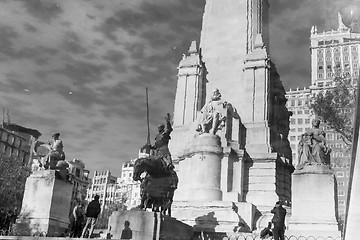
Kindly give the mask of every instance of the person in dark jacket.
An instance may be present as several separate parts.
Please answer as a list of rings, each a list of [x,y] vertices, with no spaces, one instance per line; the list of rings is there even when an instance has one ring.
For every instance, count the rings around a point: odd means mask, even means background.
[[[271,211],[274,215],[272,219],[272,222],[274,226],[272,231],[274,239],[275,240],[284,240],[285,225],[285,221],[286,211],[282,206],[282,205],[281,201],[277,201],[279,202],[276,202],[275,206]]]
[[[93,232],[96,222],[98,216],[101,210],[99,200],[99,196],[97,195],[95,195],[94,200],[89,203],[87,207],[86,214],[86,219],[87,217],[86,223],[83,229],[82,233],[81,238],[83,238],[89,226],[90,226],[89,235],[88,233],[88,238],[90,238]]]

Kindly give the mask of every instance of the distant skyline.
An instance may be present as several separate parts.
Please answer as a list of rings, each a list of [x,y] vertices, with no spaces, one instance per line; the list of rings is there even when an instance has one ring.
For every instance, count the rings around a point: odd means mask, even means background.
[[[199,43],[205,0],[67,0],[0,0],[0,102],[2,108],[9,109],[12,122],[21,125],[39,130],[43,135],[39,140],[47,140],[51,138],[51,132],[60,131],[66,155],[69,160],[75,158],[83,160],[92,175],[94,170],[103,171],[108,169],[116,176],[120,176],[121,165],[132,158],[137,158],[138,150],[146,141],[145,86],[149,87],[151,133],[151,141],[155,138],[156,126],[164,121],[166,113],[172,113],[176,88],[178,63],[194,39]],[[307,0],[300,1],[272,0],[270,10],[270,56],[276,66],[286,90],[310,86],[310,30],[312,25],[317,25],[319,31],[337,28],[337,12],[343,4],[351,1]]]

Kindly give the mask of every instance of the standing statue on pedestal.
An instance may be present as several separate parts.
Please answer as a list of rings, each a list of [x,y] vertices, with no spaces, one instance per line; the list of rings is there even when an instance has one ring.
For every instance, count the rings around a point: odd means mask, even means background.
[[[216,132],[224,127],[226,118],[228,102],[222,100],[221,98],[221,94],[219,90],[220,89],[215,89],[212,96],[211,97],[210,101],[201,109],[199,118],[198,119],[198,127],[196,130],[201,133],[209,133],[216,134]]]
[[[319,128],[320,124],[320,120],[314,119],[312,122],[313,128],[307,131],[301,135],[301,139],[299,143],[298,153],[299,159],[299,163],[296,169],[300,169],[307,165],[329,165],[330,155],[331,149],[327,147],[326,143],[325,132]]]

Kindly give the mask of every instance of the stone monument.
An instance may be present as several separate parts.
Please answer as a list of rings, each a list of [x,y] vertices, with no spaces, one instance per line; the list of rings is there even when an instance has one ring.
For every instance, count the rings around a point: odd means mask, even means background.
[[[330,168],[329,163],[329,154],[331,150],[327,147],[326,142],[325,133],[319,127],[320,121],[314,118],[313,123],[313,128],[304,133],[299,143],[299,164],[296,171],[292,174],[292,214],[289,220],[289,225],[287,235],[303,236],[308,237],[312,236],[317,237],[325,237],[330,236],[335,238],[341,236],[335,214],[336,210],[335,201],[336,193],[334,172]]]
[[[269,213],[276,201],[291,202],[291,173],[293,169],[291,159],[291,151],[287,137],[289,129],[289,113],[285,106],[286,101],[285,92],[274,65],[271,61],[269,55],[268,12],[269,4],[267,0],[252,0],[246,1],[228,0],[224,1],[206,0],[201,37],[200,50],[193,41],[186,56],[180,61],[174,109],[174,120],[172,137],[169,146],[179,177],[179,185],[174,197],[173,211],[176,218],[195,227],[197,231],[232,232],[235,226],[243,225],[248,232],[259,227],[260,220]],[[212,99],[216,94],[221,92],[221,101]],[[209,92],[215,89],[214,93]]]
[[[35,234],[36,232],[50,236],[59,235],[66,232],[69,222],[69,215],[72,195],[73,185],[68,179],[68,169],[69,165],[65,160],[62,142],[59,138],[60,134],[56,133],[52,135],[53,141],[52,145],[40,142],[34,143],[33,156],[37,158],[32,161],[32,174],[27,178],[26,182],[21,211],[17,221],[16,228],[18,233],[26,236]]]
[[[36,232],[41,233],[45,233],[48,235],[58,235],[65,232],[69,223],[69,215],[71,198],[73,185],[69,182],[58,178],[55,170],[41,170],[34,172],[27,178],[21,211],[17,221],[16,227],[19,233],[25,236],[35,234]]]

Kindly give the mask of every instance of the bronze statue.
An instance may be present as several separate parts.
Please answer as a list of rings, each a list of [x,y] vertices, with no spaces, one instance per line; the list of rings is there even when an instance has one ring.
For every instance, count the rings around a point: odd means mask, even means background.
[[[141,203],[139,208],[142,209],[152,208],[153,211],[160,211],[165,214],[166,211],[171,216],[171,205],[175,189],[177,188],[178,178],[173,166],[171,156],[168,145],[170,139],[170,133],[172,132],[171,119],[169,112],[165,117],[166,123],[158,126],[158,133],[155,138],[155,145],[150,147],[154,150],[142,157],[138,158],[134,163],[133,178],[136,181],[141,181]],[[149,135],[148,136],[148,142],[144,147],[146,150],[150,146]],[[142,173],[146,173],[146,177],[141,178]]]
[[[312,122],[313,128],[307,131],[301,135],[301,139],[299,143],[298,153],[299,157],[299,162],[297,168],[300,169],[304,167],[302,166],[309,165],[329,165],[330,154],[331,150],[326,144],[325,132],[319,128],[320,124],[320,120],[314,119]]]
[[[166,121],[166,125],[162,124],[161,123],[158,127],[158,133],[155,138],[155,144],[153,147],[154,151],[155,150],[154,154],[154,158],[161,158],[163,161],[165,169],[166,168],[168,168],[172,166],[172,160],[170,152],[168,146],[169,140],[171,139],[170,135],[173,129],[171,125],[171,117],[169,113],[168,112],[165,118]]]
[[[201,133],[209,133],[216,134],[217,131],[225,126],[226,115],[227,111],[227,107],[228,103],[227,102],[222,100],[221,98],[221,94],[219,90],[220,89],[215,89],[211,98],[209,102],[201,109],[199,118],[198,119],[198,128],[195,130]]]

